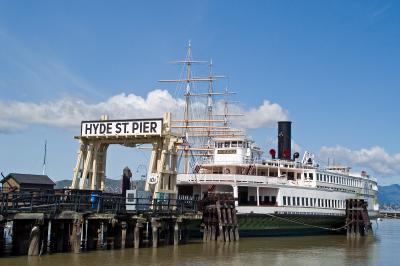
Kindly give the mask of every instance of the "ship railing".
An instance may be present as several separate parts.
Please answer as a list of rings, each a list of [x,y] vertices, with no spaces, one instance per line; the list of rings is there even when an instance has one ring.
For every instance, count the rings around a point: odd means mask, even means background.
[[[182,182],[195,183],[227,183],[240,184],[244,183],[255,184],[279,184],[285,185],[290,184],[286,178],[273,177],[263,176],[246,175],[232,174],[183,174],[178,176],[178,181]]]

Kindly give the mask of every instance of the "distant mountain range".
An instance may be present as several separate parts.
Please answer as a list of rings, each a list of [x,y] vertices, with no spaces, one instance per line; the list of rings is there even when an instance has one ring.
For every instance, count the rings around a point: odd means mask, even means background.
[[[379,191],[378,195],[379,201],[381,205],[395,205],[400,206],[400,185],[398,184],[392,184],[394,185],[384,186],[378,186]]]
[[[121,180],[117,180],[105,178],[105,191],[109,193],[121,193]],[[59,180],[61,181],[56,181],[56,185],[55,187],[56,189],[69,188],[71,184],[72,181],[70,180]]]
[[[379,201],[381,205],[395,205],[400,206],[400,185],[398,184],[392,184],[394,185],[384,186],[379,186],[379,191],[378,195]],[[110,179],[106,178],[105,183],[106,188],[106,192],[115,193],[121,193],[121,180]],[[56,188],[65,188],[70,186],[71,184],[71,180],[62,180],[56,182]]]

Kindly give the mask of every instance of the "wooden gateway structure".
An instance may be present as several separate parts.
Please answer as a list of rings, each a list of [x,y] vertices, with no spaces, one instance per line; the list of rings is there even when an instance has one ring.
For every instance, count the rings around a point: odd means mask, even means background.
[[[176,197],[177,155],[177,146],[182,144],[182,139],[176,135],[171,133],[171,113],[165,113],[163,118],[151,119],[121,120],[107,120],[107,117],[102,117],[101,121],[83,121],[81,125],[81,135],[76,137],[80,143],[80,149],[78,155],[76,166],[74,170],[71,189],[90,190],[97,190],[104,191],[105,187],[104,183],[105,179],[107,151],[109,145],[118,144],[130,147],[134,147],[141,144],[150,144],[153,146],[148,171],[146,186],[146,190],[151,192],[154,199],[157,192],[167,193]]]

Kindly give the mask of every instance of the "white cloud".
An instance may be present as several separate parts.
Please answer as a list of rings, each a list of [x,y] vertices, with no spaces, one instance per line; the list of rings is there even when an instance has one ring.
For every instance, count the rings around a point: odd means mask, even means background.
[[[245,129],[253,129],[265,127],[270,126],[276,126],[277,121],[288,120],[288,114],[287,110],[283,109],[280,105],[276,103],[272,103],[265,99],[261,105],[247,110],[238,106],[231,105],[230,108],[229,113],[236,114],[241,114],[244,116],[233,116],[231,119],[234,126]],[[222,104],[219,104],[218,112],[222,114],[223,110]]]
[[[332,160],[334,157],[336,162],[344,163],[361,168],[367,168],[375,174],[382,176],[400,176],[400,153],[390,154],[383,149],[382,147],[376,146],[369,148],[365,148],[358,150],[352,150],[348,148],[340,146],[331,147],[327,147],[323,146],[320,151],[321,159],[325,159],[329,158]]]
[[[37,124],[68,128],[74,128],[80,125],[81,120],[99,119],[101,115],[105,114],[112,118],[124,118],[148,116],[158,116],[168,110],[173,112],[183,105],[183,101],[174,99],[166,90],[154,90],[149,93],[146,98],[132,94],[119,94],[111,97],[105,101],[92,104],[76,98],[66,97],[59,100],[40,103],[26,102],[0,102],[0,108],[2,111],[0,114],[0,131],[6,131],[12,121],[12,126],[30,124]]]
[[[81,120],[99,119],[101,115],[106,114],[111,119],[150,117],[160,116],[167,111],[171,112],[175,115],[181,113],[184,105],[184,100],[174,98],[167,90],[157,90],[150,91],[147,96],[143,97],[133,94],[128,94],[122,93],[111,97],[104,101],[96,103],[90,103],[78,98],[65,97],[58,100],[38,103],[31,102],[13,101],[10,102],[0,101],[0,133],[11,132],[23,129],[26,125],[33,124],[46,125],[65,128],[78,128]],[[235,120],[234,125],[244,128],[258,128],[270,125],[278,120],[287,118],[286,111],[281,108],[278,104],[272,104],[265,100],[261,106],[247,110],[237,107],[238,111],[245,116]]]

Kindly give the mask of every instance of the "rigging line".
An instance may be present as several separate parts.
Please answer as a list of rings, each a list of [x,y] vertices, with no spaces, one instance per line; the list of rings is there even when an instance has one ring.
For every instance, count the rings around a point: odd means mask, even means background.
[[[286,221],[293,223],[307,226],[316,228],[323,229],[331,231],[338,231],[345,228],[351,224],[354,222],[352,221],[350,222],[345,224],[345,225],[338,228],[330,228],[313,225],[300,222],[292,220],[288,218],[280,217],[272,214],[264,213],[267,215],[271,217]]]

